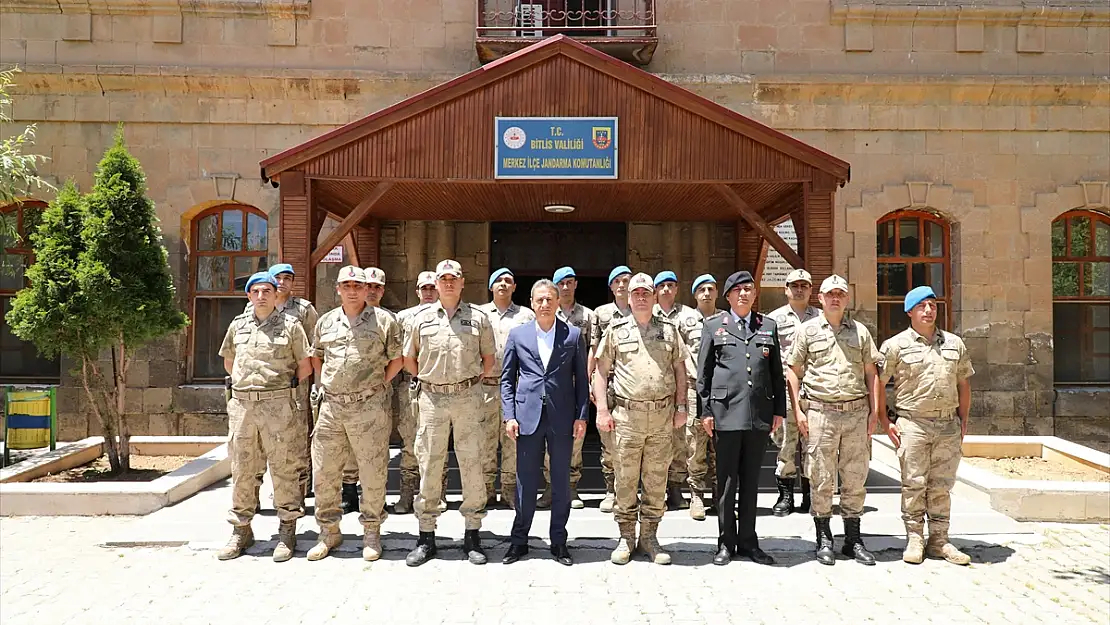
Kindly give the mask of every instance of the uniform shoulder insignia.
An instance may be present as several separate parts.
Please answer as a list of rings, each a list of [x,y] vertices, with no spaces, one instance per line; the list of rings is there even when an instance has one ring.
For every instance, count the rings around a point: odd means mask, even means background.
[[[724,313],[724,311],[718,311],[705,319],[706,321],[717,320],[721,318]]]
[[[807,325],[805,333],[807,337],[811,337],[816,336],[818,332],[818,328],[814,325]]]
[[[630,334],[628,328],[620,328],[617,332],[617,339],[623,340],[629,338]]]
[[[694,317],[690,316],[686,318],[684,323],[688,327],[693,327],[697,324],[697,320]]]
[[[902,348],[906,348],[910,346],[911,342],[908,337],[902,336],[898,341],[898,345]]]

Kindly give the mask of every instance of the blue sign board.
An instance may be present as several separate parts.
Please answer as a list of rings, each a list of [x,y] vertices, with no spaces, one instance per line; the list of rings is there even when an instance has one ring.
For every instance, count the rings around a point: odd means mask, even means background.
[[[616,179],[618,175],[617,162],[617,117],[495,117],[495,179]]]

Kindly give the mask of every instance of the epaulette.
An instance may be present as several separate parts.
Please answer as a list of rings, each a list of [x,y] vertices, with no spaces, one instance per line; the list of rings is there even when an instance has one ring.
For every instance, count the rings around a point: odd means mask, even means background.
[[[719,318],[723,315],[725,311],[719,311],[705,318],[705,321],[709,321],[718,319]]]

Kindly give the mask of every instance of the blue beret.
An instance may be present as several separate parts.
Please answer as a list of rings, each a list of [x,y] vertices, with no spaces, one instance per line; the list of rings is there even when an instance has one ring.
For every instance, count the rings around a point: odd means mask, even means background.
[[[494,271],[490,276],[488,283],[488,288],[491,290],[496,280],[503,275],[507,274],[516,278],[512,271],[507,268],[503,267]]]
[[[755,282],[753,276],[747,271],[737,271],[730,275],[725,282],[724,292],[726,294],[734,288],[741,285]]]
[[[676,274],[672,271],[667,270],[659,273],[654,277],[654,285],[658,286],[662,283],[669,280],[670,281],[678,282]]]
[[[274,276],[279,275],[283,273],[287,273],[291,274],[295,276],[296,275],[293,268],[291,264],[282,263],[280,264],[275,264],[269,268],[269,273]]]
[[[700,286],[706,283],[716,284],[716,280],[714,276],[710,274],[702,274],[695,279],[691,288],[691,294],[695,293]]]
[[[622,265],[614,268],[609,275],[608,281],[607,285],[612,285],[613,281],[619,276],[625,274],[633,274],[632,270],[626,266]]]
[[[568,278],[576,277],[575,269],[569,266],[565,266],[555,271],[552,281],[557,284]]]
[[[931,298],[935,299],[936,296],[932,288],[928,286],[919,286],[909,291],[905,297],[904,306],[904,312],[909,312],[918,304],[927,299]]]
[[[252,286],[259,283],[267,283],[272,285],[276,289],[278,285],[276,280],[272,274],[269,271],[255,272],[248,280],[245,288],[245,292],[249,293]]]

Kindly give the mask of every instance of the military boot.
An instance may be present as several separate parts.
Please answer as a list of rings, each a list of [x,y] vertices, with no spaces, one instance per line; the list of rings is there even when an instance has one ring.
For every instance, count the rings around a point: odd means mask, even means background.
[[[316,545],[311,548],[307,554],[307,560],[312,561],[317,561],[326,557],[330,551],[339,547],[343,541],[342,535],[337,528],[334,530],[323,530]]]
[[[250,525],[234,526],[232,535],[228,542],[217,554],[218,560],[229,560],[239,557],[243,552],[254,544],[254,537],[252,529]]]
[[[968,565],[970,562],[970,556],[960,550],[948,540],[947,533],[943,533],[935,531],[930,528],[929,538],[925,549],[925,553],[929,558],[942,559],[950,563],[958,565]]]
[[[400,489],[400,496],[398,501],[394,507],[395,514],[410,514],[413,510],[413,506],[415,490],[414,485],[407,480],[402,479]]]
[[[501,498],[503,503],[509,508],[515,510],[515,498],[516,486],[515,482],[507,482],[503,481],[501,487]]]
[[[794,490],[795,478],[776,477],[779,497],[772,509],[772,514],[777,517],[784,517],[794,512]]]
[[[802,498],[800,504],[796,507],[796,511],[803,513],[809,513],[811,504],[810,481],[803,476],[800,481],[800,486],[802,494]]]
[[[552,492],[550,484],[548,484],[539,498],[536,503],[536,507],[539,509],[547,509],[551,507],[552,503]]]
[[[865,547],[860,534],[860,519],[858,518],[844,518],[845,534],[845,541],[842,547],[841,553],[847,557],[851,557],[861,564],[870,566],[875,564],[875,558]]]
[[[291,521],[281,521],[279,524],[279,532],[278,541],[272,556],[275,562],[284,562],[291,559],[296,549],[296,520]]]
[[[925,544],[921,531],[907,530],[907,544],[903,553],[902,560],[907,563],[914,564],[919,564],[923,561]]]
[[[358,511],[360,507],[357,484],[352,484],[342,483],[342,490],[341,508],[344,515],[354,511]]]
[[[638,547],[653,563],[661,565],[667,565],[671,563],[671,556],[663,550],[657,539],[656,535],[658,522],[641,522],[638,543]]]
[[[682,495],[682,487],[680,483],[668,483],[666,499],[666,506],[668,510],[677,510],[684,509],[689,506]]]
[[[572,484],[570,488],[570,507],[573,509],[582,509],[586,506],[578,494],[576,484]]]
[[[376,528],[364,528],[362,557],[366,561],[375,561],[379,559],[383,551],[380,536],[380,530]]]
[[[436,555],[435,532],[426,532],[420,531],[416,547],[406,557],[405,561],[407,566],[412,567],[420,566]]]
[[[703,499],[702,498],[702,490],[699,488],[691,488],[691,497],[689,507],[689,513],[692,519],[700,521],[704,520],[706,516],[706,511]]]
[[[835,565],[834,544],[829,518],[814,517],[816,532],[816,543],[817,547],[815,553],[817,561],[825,565]]]
[[[631,554],[635,551],[636,533],[636,524],[633,522],[619,523],[620,537],[616,547],[609,558],[612,563],[620,565],[627,564],[631,558]]]
[[[480,565],[486,564],[487,557],[481,545],[479,530],[465,530],[464,535],[463,548],[468,560],[471,564]]]
[[[599,511],[603,513],[612,513],[615,505],[615,500],[614,477],[610,475],[605,476],[606,488],[606,494],[599,506]]]

